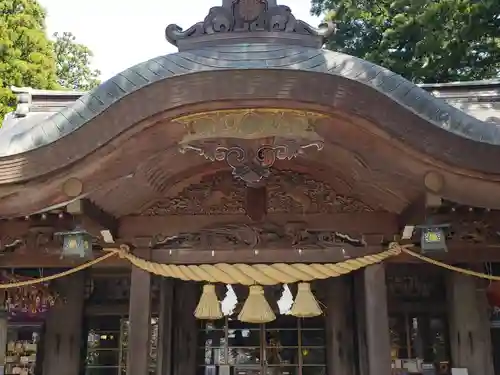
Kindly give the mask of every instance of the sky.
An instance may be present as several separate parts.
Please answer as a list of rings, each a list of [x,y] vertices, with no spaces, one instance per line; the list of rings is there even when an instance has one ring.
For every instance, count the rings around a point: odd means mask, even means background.
[[[197,22],[202,21],[207,14],[210,7],[222,4],[222,0],[141,0],[137,1],[99,0],[87,0],[83,1],[69,0],[39,0],[47,12],[47,26],[50,36],[55,32],[72,32],[76,37],[78,42],[84,44],[94,52],[93,67],[99,69],[102,73],[101,79],[105,80],[136,64],[164,54],[175,52],[177,50],[165,40],[164,31],[168,24],[175,23],[184,28],[188,27]],[[297,18],[316,26],[320,23],[319,18],[310,15],[310,0],[278,0],[279,4],[288,5]]]

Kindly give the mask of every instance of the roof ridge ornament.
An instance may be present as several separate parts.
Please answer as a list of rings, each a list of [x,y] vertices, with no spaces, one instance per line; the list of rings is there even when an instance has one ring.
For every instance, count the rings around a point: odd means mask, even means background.
[[[335,24],[328,22],[322,23],[317,29],[301,20],[297,20],[288,6],[275,4],[274,0],[230,0],[224,2],[223,6],[212,7],[203,21],[197,23],[185,30],[174,23],[166,27],[165,34],[168,42],[178,47],[179,51],[214,45],[243,42],[275,42],[321,48],[327,38],[335,32]]]

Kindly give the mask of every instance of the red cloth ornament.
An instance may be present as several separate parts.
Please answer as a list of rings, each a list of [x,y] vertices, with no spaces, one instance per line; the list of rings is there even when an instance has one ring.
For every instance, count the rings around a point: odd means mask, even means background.
[[[500,282],[498,281],[495,281],[491,282],[486,291],[487,297],[490,307],[494,308],[496,307],[500,308]]]

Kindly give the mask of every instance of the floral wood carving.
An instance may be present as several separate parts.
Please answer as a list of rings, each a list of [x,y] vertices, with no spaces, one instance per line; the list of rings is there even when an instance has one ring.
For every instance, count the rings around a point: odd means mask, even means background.
[[[159,235],[153,237],[150,244],[151,248],[172,249],[215,249],[219,250],[250,249],[283,248],[310,249],[325,249],[346,246],[361,247],[366,245],[362,238],[356,238],[346,234],[333,231],[318,230],[306,228],[304,223],[290,223],[283,225],[278,225],[270,223],[259,225],[231,224],[213,228],[207,228],[197,232],[181,233],[169,236]]]
[[[56,235],[54,234],[62,230],[49,225],[36,225],[30,227],[26,232],[16,236],[10,236],[8,235],[0,236],[0,255],[9,253],[22,254],[33,252],[42,253],[52,255],[60,255],[62,251],[63,240],[63,236]],[[93,236],[92,241],[93,245],[100,246],[102,245],[100,238]]]
[[[16,253],[21,254],[31,250],[48,253],[60,253],[62,244],[61,239],[54,236],[55,230],[52,226],[38,226],[36,227],[31,227],[27,232],[22,235],[14,237],[6,235],[0,237],[0,253]]]
[[[491,243],[500,241],[500,230],[498,230],[487,220],[482,220],[479,218],[465,218],[457,222],[451,224],[450,240],[461,241],[471,243]]]
[[[332,186],[325,182],[315,180],[310,175],[289,171],[275,171],[269,178],[267,187],[268,195],[268,203],[267,207],[269,213],[295,213],[299,214],[308,213],[338,213],[347,212],[351,213],[360,212],[369,212],[374,210],[362,202],[353,198],[337,194]]]
[[[226,171],[218,172],[213,175],[204,177],[200,182],[189,186],[176,196],[167,198],[158,202],[142,213],[142,215],[151,216],[180,215],[242,214],[245,214],[245,187],[243,182],[234,179],[230,172]]]
[[[353,198],[337,194],[332,186],[327,183],[316,180],[309,175],[292,171],[273,170],[267,182],[267,213],[274,213],[312,214],[317,213],[368,212],[374,210],[364,203]],[[189,186],[176,196],[168,197],[156,203],[140,214],[147,216],[184,215],[237,214],[245,214],[245,185],[242,181],[233,179],[230,171],[222,171],[210,176],[204,177],[201,182]]]
[[[314,142],[322,139],[315,131],[315,126],[318,121],[327,117],[319,113],[304,111],[284,109],[248,109],[224,110],[193,114],[175,119],[174,122],[181,123],[187,132],[180,143],[185,144],[190,144],[205,140],[218,140],[223,138],[240,139],[259,139],[272,137],[302,139]]]

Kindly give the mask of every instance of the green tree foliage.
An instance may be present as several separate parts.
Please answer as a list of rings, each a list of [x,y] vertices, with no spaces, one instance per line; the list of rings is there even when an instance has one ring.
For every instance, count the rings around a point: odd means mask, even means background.
[[[461,81],[494,78],[499,76],[500,70],[500,0],[495,0],[312,0],[314,13],[318,15],[323,14],[337,24],[337,34],[330,40],[328,48],[356,56],[383,66],[417,83]]]
[[[84,91],[90,90],[101,83],[98,78],[101,74],[99,70],[93,70],[91,67],[91,61],[93,54],[89,48],[76,42],[75,36],[68,32],[60,34],[56,33],[54,35],[55,40],[54,45],[54,50],[56,58],[57,76],[58,82],[62,87],[73,90]]]
[[[23,87],[28,86],[43,89],[52,89],[57,87],[56,78],[56,70],[53,51],[51,42],[47,39],[45,29],[45,12],[36,0],[0,0],[0,119],[15,106],[15,97],[10,90],[11,86]]]

